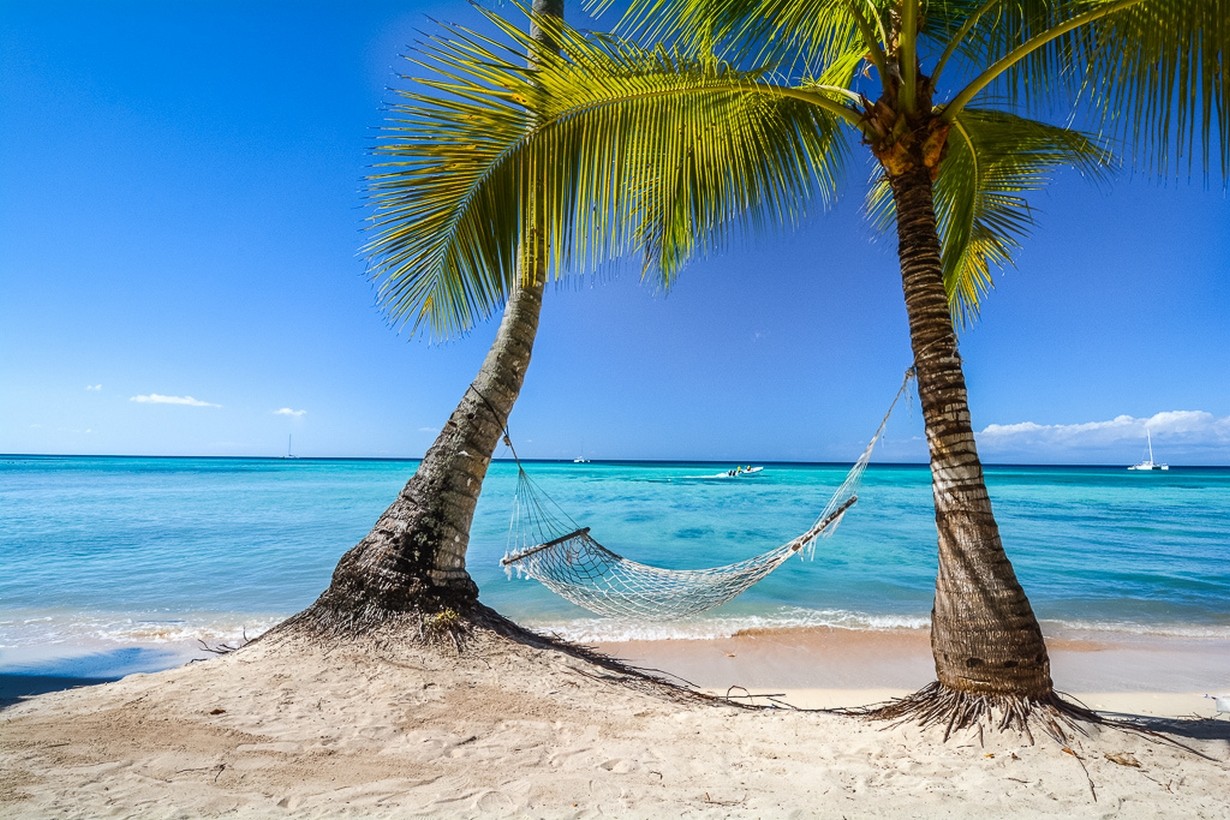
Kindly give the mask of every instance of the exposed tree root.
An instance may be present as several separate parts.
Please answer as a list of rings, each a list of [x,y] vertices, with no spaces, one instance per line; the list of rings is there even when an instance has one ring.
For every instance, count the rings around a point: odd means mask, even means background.
[[[1061,745],[1063,750],[1080,760],[1080,756],[1068,746],[1075,734],[1088,737],[1087,726],[1097,726],[1132,733],[1153,742],[1177,748],[1207,759],[1207,755],[1185,744],[1163,731],[1157,731],[1136,720],[1111,717],[1100,714],[1055,691],[1042,698],[970,693],[949,689],[935,681],[917,692],[882,705],[860,708],[831,710],[839,713],[886,721],[893,726],[913,722],[925,728],[944,725],[944,742],[955,732],[976,728],[981,745],[985,728],[999,732],[1016,731],[1025,737],[1030,744],[1034,743],[1033,729],[1037,728]]]
[[[210,645],[205,640],[198,639],[201,650],[210,653],[220,655],[228,654],[238,650],[252,641],[246,634],[246,628],[242,633],[242,639],[234,646],[224,643],[219,643],[215,645]]]
[[[317,604],[279,624],[251,642],[273,642],[303,639],[324,645],[358,642],[376,649],[412,643],[446,655],[460,656],[472,652],[472,644],[491,644],[477,639],[493,637],[583,661],[585,665],[573,671],[591,678],[651,693],[675,702],[746,706],[702,693],[687,683],[670,680],[668,674],[632,666],[588,647],[528,630],[476,601],[422,596],[416,605],[393,612],[371,608],[336,613]]]
[[[1107,720],[1096,713],[1053,692],[1046,697],[1036,698],[998,694],[972,693],[950,689],[937,682],[933,682],[917,692],[887,704],[862,710],[846,710],[850,714],[859,714],[874,720],[890,721],[893,726],[912,721],[923,727],[944,725],[944,742],[956,731],[976,729],[981,740],[984,728],[999,732],[1015,731],[1025,736],[1032,746],[1034,739],[1033,729],[1037,728],[1063,746],[1069,742],[1070,733],[1086,735],[1083,724],[1108,724]]]

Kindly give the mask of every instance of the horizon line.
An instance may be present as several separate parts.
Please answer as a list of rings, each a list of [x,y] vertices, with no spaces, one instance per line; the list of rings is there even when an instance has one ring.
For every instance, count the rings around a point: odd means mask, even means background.
[[[209,460],[312,461],[363,461],[422,462],[422,456],[318,456],[139,454],[108,453],[100,454],[66,453],[0,453],[0,459],[23,458],[186,459]],[[732,459],[663,457],[659,458],[629,458],[591,458],[585,464],[728,464]],[[1010,462],[982,461],[983,467],[1074,467],[1096,469],[1127,469],[1130,465],[1115,463],[1073,462]],[[843,460],[734,459],[739,463],[752,463],[766,465],[796,465],[800,466],[831,465],[849,465],[851,461]],[[512,457],[492,457],[491,462],[510,463],[577,463],[572,459],[565,457],[528,457],[519,459]],[[928,461],[872,461],[868,466],[929,467]],[[1169,469],[1230,469],[1230,464],[1168,464]]]

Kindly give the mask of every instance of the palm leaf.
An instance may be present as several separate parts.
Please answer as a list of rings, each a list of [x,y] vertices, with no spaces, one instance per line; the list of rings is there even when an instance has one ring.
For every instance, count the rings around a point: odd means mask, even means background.
[[[976,23],[963,36],[959,49],[967,65],[983,72],[970,84],[1044,115],[1078,106],[1090,127],[1126,141],[1133,154],[1142,154],[1145,166],[1166,175],[1173,159],[1186,156],[1190,174],[1198,161],[1206,174],[1218,167],[1224,179],[1230,172],[1230,102],[1227,98],[1227,60],[1230,43],[1230,0],[996,0],[984,4]],[[969,101],[957,94],[958,107]]]
[[[1161,174],[1171,174],[1170,160],[1185,157],[1189,174],[1198,160],[1206,175],[1218,166],[1223,180],[1230,178],[1230,38],[1230,0],[1143,0],[1139,3],[1108,15],[1090,26],[1088,89],[1103,126],[1144,152],[1146,164]]]
[[[786,76],[815,76],[852,50],[864,56],[870,48],[859,18],[873,34],[884,29],[877,25],[893,4],[885,0],[853,4],[844,0],[641,0],[632,0],[617,30],[643,41],[678,43],[690,53],[710,51],[740,64],[771,65]],[[593,4],[602,10],[611,4],[610,0],[599,0]]]
[[[949,134],[949,151],[942,165],[934,190],[945,283],[955,322],[967,326],[977,318],[980,302],[993,283],[993,270],[1006,268],[1036,221],[1027,194],[1044,189],[1057,168],[1073,168],[1093,181],[1107,178],[1111,157],[1090,135],[1000,112],[965,109]],[[875,225],[887,230],[895,214],[887,181],[881,178],[869,192],[868,211]]]
[[[382,304],[393,320],[428,327],[436,337],[455,335],[491,313],[509,292],[521,255],[543,237],[551,276],[591,270],[635,251],[668,285],[689,257],[726,246],[748,229],[797,224],[817,195],[827,197],[835,185],[844,151],[838,122],[856,117],[824,89],[777,86],[762,72],[739,72],[711,57],[694,57],[664,48],[646,50],[621,40],[560,27],[558,56],[546,52],[510,22],[489,14],[508,46],[456,25],[423,43],[414,59],[434,77],[416,80],[393,107],[378,149],[380,161],[369,182],[374,236],[366,247]],[[529,50],[539,69],[531,73],[520,64],[522,50]]]
[[[962,70],[972,76],[1002,60],[1024,43],[1042,38],[1063,22],[1089,9],[1092,0],[948,0],[928,5],[927,32],[934,40],[961,57]],[[1083,31],[1076,29],[1055,37],[1043,46],[1024,53],[997,72],[991,90],[999,100],[1015,105],[1020,102],[1028,107],[1032,103],[1048,105],[1058,100],[1069,105],[1081,85]]]
[[[446,24],[441,34],[423,41],[412,61],[432,76],[410,79],[410,89],[398,91],[376,147],[377,160],[367,186],[372,213],[369,219],[372,236],[363,248],[372,278],[378,283],[378,301],[393,321],[417,331],[426,323],[436,337],[446,337],[462,331],[493,312],[507,293],[518,259],[519,237],[500,236],[487,228],[491,220],[507,209],[521,211],[526,193],[526,177],[518,163],[509,161],[511,148],[524,138],[531,117],[524,102],[533,91],[526,71],[515,53],[498,48],[467,29]]]
[[[541,133],[539,148],[549,156],[572,157],[573,183],[557,190],[576,204],[566,223],[553,221],[553,228],[567,239],[561,249],[575,263],[589,267],[634,251],[642,254],[645,271],[655,270],[668,285],[684,263],[695,254],[723,249],[746,231],[797,225],[816,193],[826,198],[835,186],[843,150],[835,118],[816,105],[782,95],[760,75],[735,72],[712,60],[691,60],[665,50],[642,52],[625,46],[605,62],[590,51],[567,66],[541,78],[548,101],[543,115],[553,123]]]

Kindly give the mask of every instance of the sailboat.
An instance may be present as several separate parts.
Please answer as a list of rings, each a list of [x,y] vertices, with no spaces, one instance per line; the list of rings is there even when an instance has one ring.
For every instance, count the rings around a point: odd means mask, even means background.
[[[1128,467],[1127,470],[1138,471],[1149,471],[1158,470],[1167,471],[1169,468],[1168,464],[1159,464],[1155,463],[1151,443],[1151,436],[1148,430],[1146,429],[1148,452],[1148,457],[1136,464]]]
[[[293,454],[292,446],[293,442],[293,434],[288,434],[288,442],[287,453],[285,458],[290,459],[294,459],[298,457]]]

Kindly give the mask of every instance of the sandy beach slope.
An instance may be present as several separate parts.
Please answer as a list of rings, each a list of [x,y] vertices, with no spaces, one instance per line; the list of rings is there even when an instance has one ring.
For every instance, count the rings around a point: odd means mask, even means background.
[[[134,675],[115,683],[43,695],[0,712],[0,814],[9,817],[202,817],[470,816],[551,817],[1153,817],[1220,818],[1230,816],[1230,720],[1204,717],[1151,722],[1203,756],[1139,734],[1098,727],[1064,747],[1042,736],[1031,746],[1018,736],[961,736],[941,744],[938,734],[908,726],[887,727],[832,713],[786,709],[752,710],[705,702],[670,689],[628,678],[559,653],[479,634],[461,656],[396,643],[327,647],[259,642],[233,654],[157,674]]]
[[[634,641],[600,644],[597,649],[642,668],[658,670],[713,694],[758,694],[787,693],[790,704],[814,709],[865,704],[911,693],[935,674],[927,630],[913,629],[862,631],[838,628],[747,630],[729,638],[704,640]],[[1223,639],[1186,639],[1145,635],[1092,639],[1048,637],[1053,679],[1060,688],[1095,710],[1163,717],[1214,716],[1214,705],[1203,696],[1210,691],[1230,693],[1230,641]]]

